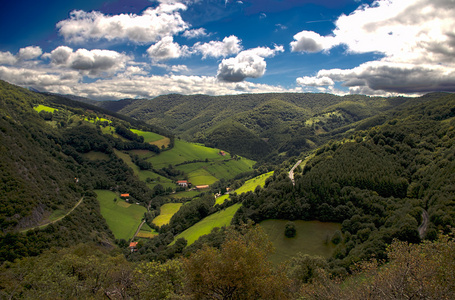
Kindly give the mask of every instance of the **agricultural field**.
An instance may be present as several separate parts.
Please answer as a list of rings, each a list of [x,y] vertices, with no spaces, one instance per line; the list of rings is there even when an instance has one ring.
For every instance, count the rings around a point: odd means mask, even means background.
[[[97,198],[100,205],[101,213],[114,235],[116,239],[123,239],[128,240],[133,236],[141,222],[145,212],[147,211],[146,208],[140,205],[130,204],[121,199],[116,193],[106,190],[96,190]],[[116,197],[117,201],[113,201]]]
[[[274,264],[278,264],[287,260],[299,252],[315,256],[321,256],[328,259],[332,254],[335,246],[331,241],[332,236],[336,231],[341,229],[341,224],[337,223],[314,221],[305,221],[299,220],[293,221],[295,224],[297,233],[295,237],[291,238],[286,237],[284,233],[287,220],[266,220],[259,223],[268,236],[276,251],[269,257]]]
[[[175,165],[180,164],[184,162],[196,160],[203,160],[207,159],[211,161],[229,159],[231,155],[227,154],[226,156],[221,156],[218,149],[210,148],[200,145],[186,142],[181,140],[175,140],[175,144],[173,148],[167,151],[164,151],[159,154],[148,159],[149,163],[150,161],[154,167],[158,169],[170,165]]]
[[[186,245],[190,245],[196,241],[200,236],[208,234],[216,227],[220,228],[224,226],[229,226],[231,222],[233,217],[242,204],[238,203],[223,210],[213,214],[203,219],[191,227],[181,233],[174,238],[174,242],[175,241],[180,238],[185,238],[189,244]]]
[[[151,132],[144,131],[135,129],[131,129],[130,131],[140,136],[143,136],[144,138],[144,142],[149,143],[161,140],[165,138],[164,136]]]
[[[194,190],[193,190],[190,190],[186,191],[180,192],[173,194],[171,194],[170,197],[174,199],[191,198],[192,198],[200,194],[202,192]]]
[[[175,190],[176,185],[173,181],[165,177],[155,173],[149,170],[142,170],[132,162],[131,158],[128,154],[118,150],[114,149],[116,156],[120,158],[131,168],[141,181],[144,181],[150,189],[153,189],[156,185],[161,184],[165,189],[169,187]],[[141,149],[142,153],[146,152],[149,154],[152,152]],[[147,182],[147,178],[150,178],[151,182]]]
[[[238,174],[246,172],[251,171],[253,166],[255,162],[246,158],[242,158],[238,160],[219,160],[206,162],[202,162],[190,163],[182,165],[176,167],[176,169],[180,170],[188,174],[189,181],[194,185],[202,185],[207,184],[209,185],[222,178],[224,178],[228,180],[233,178]]]
[[[239,196],[240,194],[255,190],[257,186],[259,186],[263,187],[265,183],[266,179],[273,175],[273,171],[266,173],[258,176],[247,181],[238,189],[231,192],[236,192]],[[222,195],[216,199],[215,205],[217,204],[221,204],[229,198],[229,195]]]
[[[158,235],[159,233],[153,229],[146,223],[144,223],[141,228],[137,235],[138,238],[152,238]]]
[[[54,113],[57,109],[47,106],[43,105],[39,104],[41,105],[39,105],[33,108],[38,112],[44,111]]]
[[[172,216],[179,210],[182,205],[182,203],[166,203],[160,207],[160,215],[154,218],[153,223],[158,226],[160,226],[168,224]]]

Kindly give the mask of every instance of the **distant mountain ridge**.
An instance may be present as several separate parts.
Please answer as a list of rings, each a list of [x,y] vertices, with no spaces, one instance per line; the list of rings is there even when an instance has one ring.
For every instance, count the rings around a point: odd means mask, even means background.
[[[391,98],[356,95],[337,96],[330,94],[300,93],[272,93],[268,94],[250,94],[219,96],[197,95],[184,95],[172,94],[160,96],[150,100],[140,100],[128,99],[117,101],[107,101],[95,103],[101,107],[132,117],[150,124],[162,126],[172,131],[178,136],[190,141],[203,143],[209,146],[219,147],[221,144],[227,150],[248,157],[261,160],[265,157],[282,153],[289,157],[301,151],[310,150],[337,136],[355,128],[361,122],[370,118],[376,118],[369,123],[375,125],[382,120],[377,115],[383,115],[393,109],[412,101],[413,103],[437,97],[431,94],[418,98],[397,97]],[[238,136],[239,126],[243,126],[241,131],[246,134]],[[238,147],[242,144],[249,144],[245,147]],[[369,126],[367,121],[361,126]]]

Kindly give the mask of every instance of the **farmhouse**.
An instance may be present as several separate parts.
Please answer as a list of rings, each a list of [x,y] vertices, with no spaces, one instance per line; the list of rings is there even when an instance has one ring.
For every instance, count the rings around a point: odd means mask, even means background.
[[[129,246],[129,247],[131,251],[132,252],[133,252],[137,251],[137,247],[136,249],[138,242],[131,242]]]
[[[123,199],[124,198],[130,197],[130,194],[129,193],[125,193],[120,195]]]
[[[188,181],[184,180],[179,180],[181,181],[177,181],[177,184],[182,187],[187,187],[188,185]]]

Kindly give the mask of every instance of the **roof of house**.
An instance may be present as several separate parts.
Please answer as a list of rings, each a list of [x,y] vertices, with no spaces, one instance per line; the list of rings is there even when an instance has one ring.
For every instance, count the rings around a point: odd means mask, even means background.
[[[178,181],[176,182],[178,183],[187,183],[187,180],[180,180]]]
[[[131,242],[129,246],[130,248],[135,247],[137,246],[138,242]]]
[[[121,197],[128,197],[131,195],[128,193],[124,193],[126,194],[121,194]]]
[[[209,187],[209,185],[199,185],[195,187],[198,189],[210,188]]]

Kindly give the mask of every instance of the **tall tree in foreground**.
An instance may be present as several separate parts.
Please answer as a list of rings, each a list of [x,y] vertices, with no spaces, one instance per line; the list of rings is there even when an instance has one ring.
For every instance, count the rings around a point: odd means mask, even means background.
[[[186,275],[186,289],[193,299],[290,299],[287,277],[282,272],[274,270],[267,258],[273,249],[265,234],[258,225],[250,228],[245,228],[240,232],[230,231],[226,240],[219,249],[206,246],[191,256],[183,261],[184,268]]]

